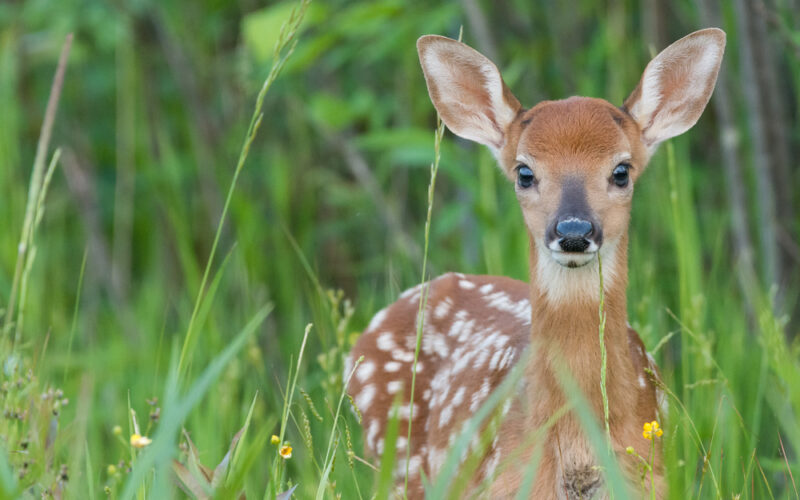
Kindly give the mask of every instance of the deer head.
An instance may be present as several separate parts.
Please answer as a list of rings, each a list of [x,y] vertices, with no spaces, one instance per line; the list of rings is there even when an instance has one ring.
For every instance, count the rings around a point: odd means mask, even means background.
[[[627,231],[634,187],[659,143],[686,131],[695,124],[707,104],[715,84],[725,45],[725,33],[713,27],[692,33],[669,46],[648,64],[640,81],[621,107],[604,100],[582,97],[540,103],[525,110],[504,83],[495,64],[463,43],[439,36],[423,36],[416,42],[431,100],[448,128],[457,135],[489,147],[504,174],[513,182],[531,241],[532,279],[543,297],[552,302],[598,297],[598,265],[591,265],[601,255],[606,288],[616,283],[624,288],[627,278]]]

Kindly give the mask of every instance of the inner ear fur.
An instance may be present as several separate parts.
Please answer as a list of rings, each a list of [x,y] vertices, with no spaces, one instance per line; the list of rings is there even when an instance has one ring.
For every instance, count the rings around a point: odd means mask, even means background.
[[[417,42],[418,53],[431,100],[445,124],[456,135],[488,146],[496,157],[507,139],[507,131],[521,107],[519,102],[506,86],[496,66],[486,57],[463,43],[442,36],[428,35],[420,38]]]
[[[656,56],[647,66],[637,87],[625,101],[624,106],[640,126],[643,142],[651,155],[660,143],[685,132],[696,123],[706,106],[713,91],[724,52],[726,36],[722,29],[708,28],[690,34],[672,44]]]

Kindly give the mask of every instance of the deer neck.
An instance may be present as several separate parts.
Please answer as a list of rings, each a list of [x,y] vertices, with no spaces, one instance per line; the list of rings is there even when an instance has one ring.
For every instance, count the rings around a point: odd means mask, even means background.
[[[554,410],[567,402],[561,388],[559,371],[566,371],[576,383],[599,418],[603,417],[603,402],[601,389],[600,308],[600,272],[597,258],[582,268],[572,269],[559,266],[537,242],[531,241],[530,277],[532,312],[531,342],[533,352],[528,370],[528,401],[533,402],[531,416],[536,420],[551,415]],[[607,355],[606,390],[613,419],[615,411],[624,412],[630,402],[624,400],[632,392],[633,368],[629,355],[626,304],[627,268],[627,234],[616,241],[606,241],[600,250],[603,279],[604,342]]]

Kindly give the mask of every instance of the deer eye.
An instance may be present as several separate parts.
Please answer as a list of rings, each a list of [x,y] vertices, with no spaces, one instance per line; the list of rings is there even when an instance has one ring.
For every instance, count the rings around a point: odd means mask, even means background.
[[[536,179],[531,169],[527,165],[521,164],[516,167],[518,178],[518,185],[522,188],[528,188],[536,184]]]
[[[612,180],[616,186],[621,187],[626,187],[629,182],[629,173],[630,165],[626,163],[621,163],[616,166],[612,172]]]

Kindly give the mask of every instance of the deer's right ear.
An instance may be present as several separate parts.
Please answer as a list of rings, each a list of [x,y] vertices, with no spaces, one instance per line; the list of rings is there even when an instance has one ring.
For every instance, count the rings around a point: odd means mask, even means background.
[[[417,46],[420,60],[430,97],[442,120],[453,133],[462,137],[488,146],[496,157],[505,142],[506,130],[515,118],[521,106],[519,102],[506,87],[496,66],[486,57],[463,43],[442,36],[428,35],[418,39]]]

